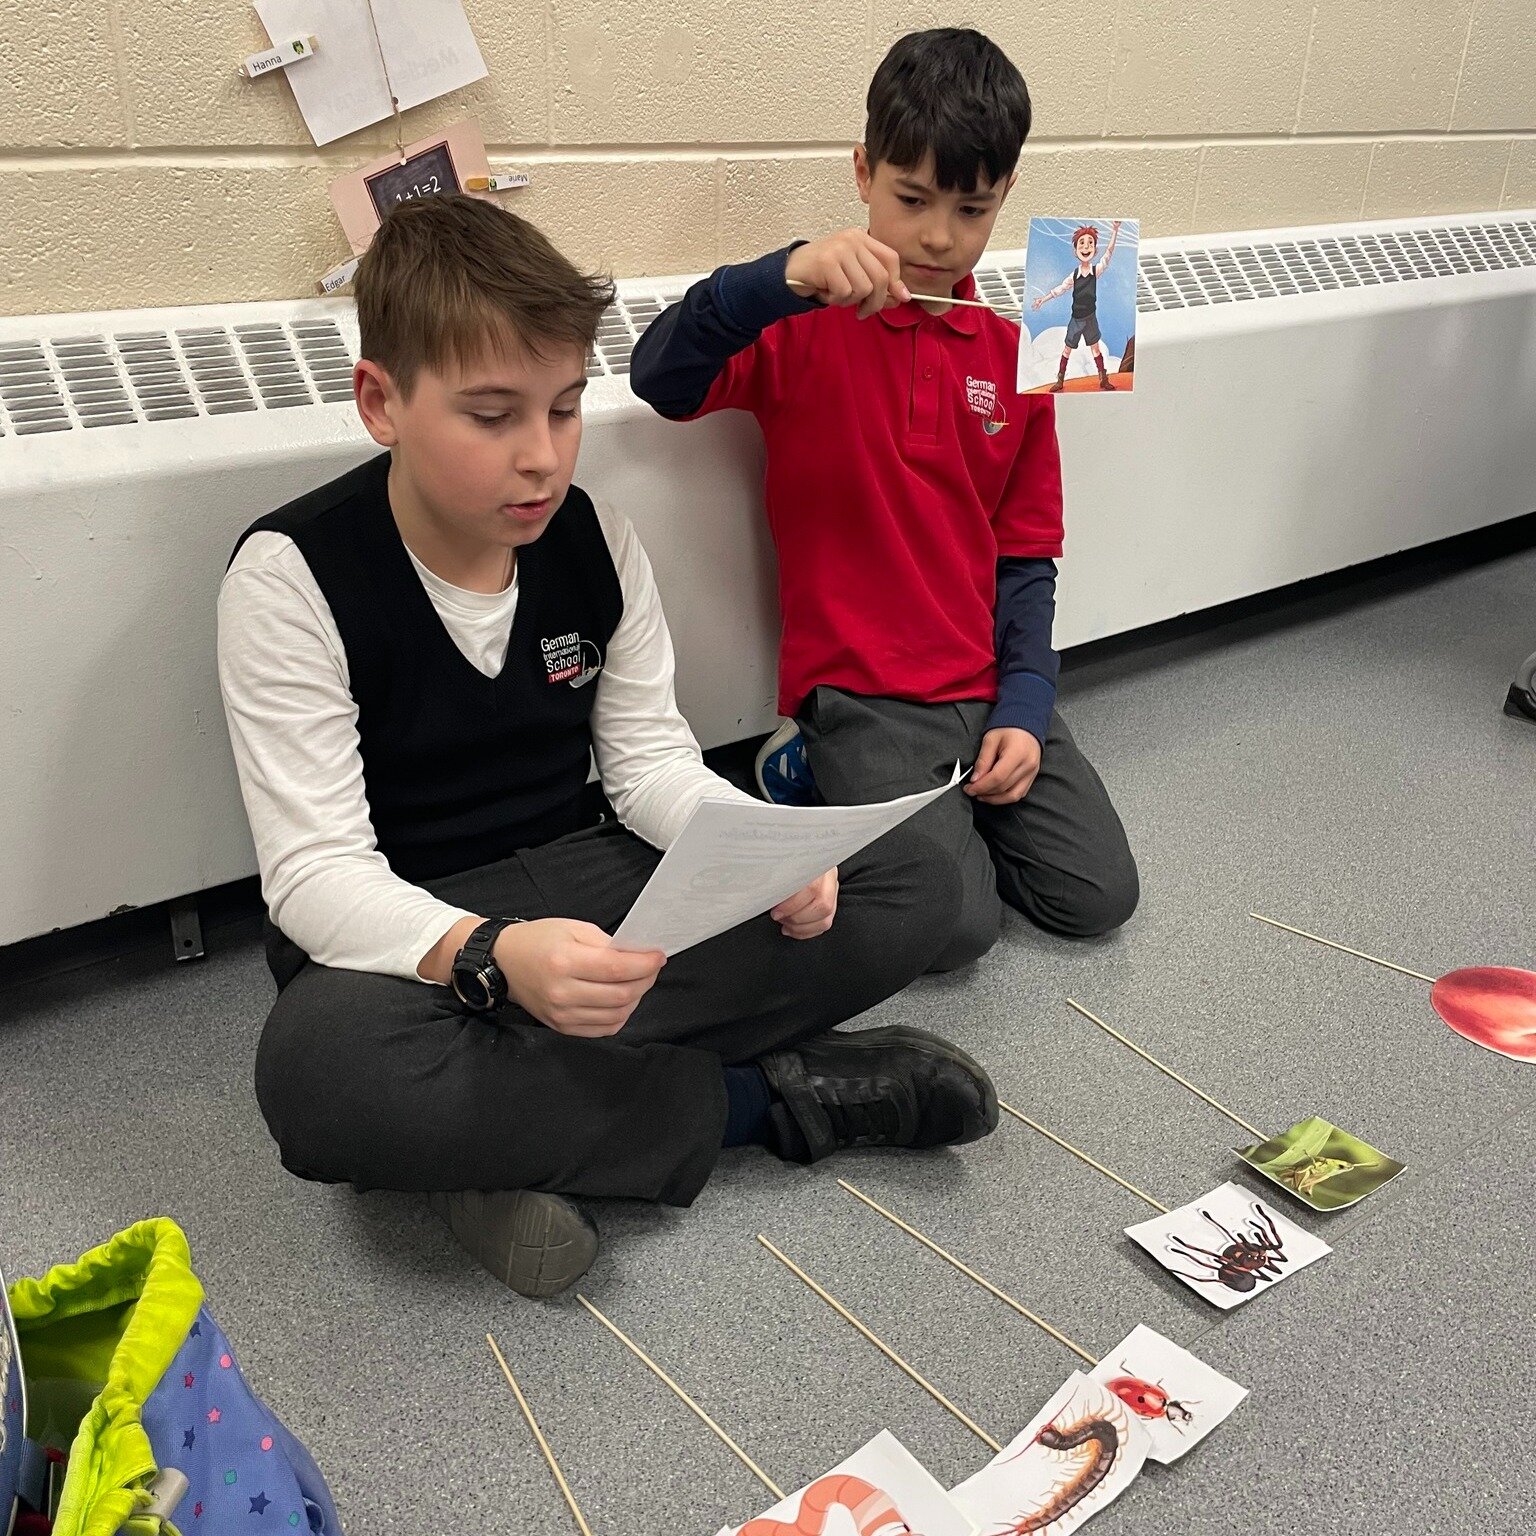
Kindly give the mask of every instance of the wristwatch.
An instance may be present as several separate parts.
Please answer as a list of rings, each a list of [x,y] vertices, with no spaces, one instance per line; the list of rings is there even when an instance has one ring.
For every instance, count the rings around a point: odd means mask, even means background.
[[[455,956],[451,971],[451,985],[455,994],[467,1008],[476,1013],[493,1013],[504,1005],[508,996],[507,979],[493,958],[493,946],[500,933],[507,927],[526,920],[515,918],[491,918],[477,926]]]

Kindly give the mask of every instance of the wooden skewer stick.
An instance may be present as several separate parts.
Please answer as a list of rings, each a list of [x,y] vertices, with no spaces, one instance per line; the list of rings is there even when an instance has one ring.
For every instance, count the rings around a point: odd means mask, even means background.
[[[1253,919],[1378,965],[1433,985],[1438,979],[1309,932],[1255,912],[1250,912],[1249,916]]]
[[[576,1523],[583,1536],[594,1536],[529,1405],[494,1338],[488,1332],[487,1341],[515,1397],[535,1440],[545,1459]]]
[[[1156,1059],[1139,1046],[1070,997],[1066,999],[1067,1005],[1079,1013],[1169,1077],[1173,1079],[1261,1142],[1269,1139],[1265,1134],[1215,1100],[1172,1069]]]
[[[1018,306],[1001,306],[978,300],[971,300],[933,295],[911,293],[913,302],[941,304],[982,309],[1001,314],[1011,315],[1018,312]],[[786,284],[792,288],[801,290],[814,291],[811,285],[799,280],[786,279]]]
[[[782,1501],[787,1495],[703,1408],[657,1363],[583,1295],[578,1294],[576,1300],[661,1380],[733,1453],[778,1500]]]
[[[1072,1340],[920,1232],[844,1179],[838,1179],[840,1186],[933,1252],[1057,1341],[1072,1351],[1091,1366],[1097,1366],[1098,1360]]]
[[[923,1389],[996,1453],[1001,1453],[1003,1446],[878,1337],[861,1321],[762,1234],[758,1234],[756,1240],[912,1380]]]
[[[1027,1116],[1000,1099],[998,1107],[1142,1200],[1160,1213],[1167,1214],[1170,1208],[1160,1202]]]

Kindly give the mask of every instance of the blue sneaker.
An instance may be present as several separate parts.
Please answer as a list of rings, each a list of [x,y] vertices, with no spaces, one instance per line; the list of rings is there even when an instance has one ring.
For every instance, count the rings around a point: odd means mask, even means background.
[[[806,806],[816,803],[815,785],[803,737],[795,720],[788,719],[770,736],[758,753],[755,768],[758,785],[763,799],[779,805]]]

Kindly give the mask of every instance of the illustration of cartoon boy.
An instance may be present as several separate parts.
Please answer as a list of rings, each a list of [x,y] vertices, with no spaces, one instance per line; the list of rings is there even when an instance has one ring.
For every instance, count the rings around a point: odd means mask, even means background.
[[[1101,346],[1101,335],[1096,313],[1097,281],[1108,268],[1116,246],[1121,221],[1115,219],[1108,247],[1100,260],[1094,261],[1099,239],[1098,229],[1090,223],[1074,231],[1071,242],[1079,264],[1060,284],[1034,301],[1032,308],[1037,311],[1047,303],[1072,289],[1072,307],[1056,382],[1050,387],[1053,393],[1062,392],[1071,355],[1081,340],[1089,343],[1098,369],[1100,389],[1113,391],[1115,387],[1108,377]]]

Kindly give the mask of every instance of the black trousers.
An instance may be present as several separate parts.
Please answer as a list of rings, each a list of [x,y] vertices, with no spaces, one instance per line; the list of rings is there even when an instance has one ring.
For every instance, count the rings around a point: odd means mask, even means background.
[[[511,1005],[493,1020],[466,1014],[449,990],[406,979],[321,967],[282,940],[272,959],[282,989],[261,1036],[256,1065],[257,1098],[287,1168],[305,1178],[396,1190],[532,1189],[576,1195],[637,1197],[683,1205],[698,1195],[718,1156],[727,1108],[721,1070],[813,1036],[873,1006],[925,971],[947,945],[959,903],[959,873],[951,856],[907,823],[841,867],[838,914],[829,933],[810,940],[789,939],[764,915],[674,957],[619,1034],[599,1041],[562,1036]],[[428,885],[444,899],[486,915],[575,918],[614,930],[661,857],[638,838],[610,823]]]
[[[913,821],[951,854],[960,867],[963,895],[952,943],[936,969],[964,963],[987,951],[999,936],[1003,901],[1050,931],[1073,936],[1101,935],[1127,921],[1140,899],[1138,873],[1122,824],[1099,777],[1057,711],[1049,726],[1037,777],[1024,799],[1010,806],[990,806],[957,792],[942,798]],[[869,803],[919,791],[947,780],[957,760],[967,767],[975,760],[993,706],[986,701],[928,704],[857,695],[822,685],[805,701],[798,720],[819,794],[831,804]]]

